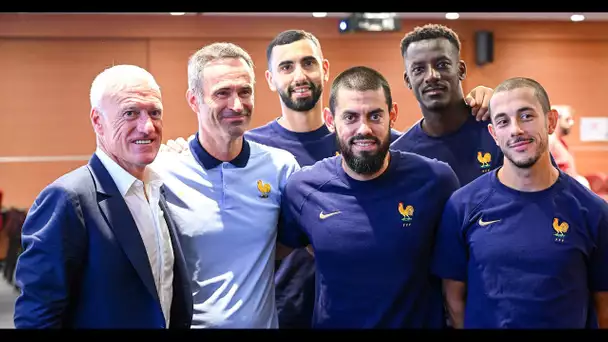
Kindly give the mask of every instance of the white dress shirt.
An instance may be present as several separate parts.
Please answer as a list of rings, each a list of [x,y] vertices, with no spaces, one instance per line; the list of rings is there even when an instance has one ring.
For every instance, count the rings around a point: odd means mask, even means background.
[[[147,167],[144,176],[145,183],[136,178],[121,167],[104,152],[97,147],[96,154],[111,176],[124,199],[131,213],[136,224],[146,250],[167,328],[169,327],[171,306],[173,294],[173,277],[174,255],[171,241],[167,225],[159,203],[160,199],[160,188],[163,183],[159,175]],[[147,200],[145,194],[149,195]]]

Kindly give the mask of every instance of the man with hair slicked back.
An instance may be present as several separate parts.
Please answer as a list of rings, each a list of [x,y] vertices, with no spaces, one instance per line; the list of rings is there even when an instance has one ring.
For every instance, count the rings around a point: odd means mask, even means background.
[[[303,168],[288,180],[284,193],[279,241],[287,246],[300,248],[310,244],[314,252],[316,267],[317,291],[312,328],[442,328],[445,323],[441,298],[441,287],[431,283],[429,268],[434,235],[444,203],[453,191],[459,187],[458,179],[451,168],[445,163],[407,152],[389,150],[391,125],[397,118],[397,105],[393,102],[389,85],[385,78],[375,70],[361,65],[345,70],[336,77],[330,90],[329,108],[324,111],[325,123],[334,134],[340,154]]]
[[[153,167],[164,177],[167,187],[167,198],[171,212],[180,223],[179,236],[183,246],[194,298],[193,328],[278,328],[273,279],[275,256],[281,252],[275,248],[282,191],[289,176],[299,168],[297,161],[289,152],[260,144],[245,137],[254,109],[254,90],[255,78],[253,61],[245,50],[235,44],[220,42],[205,46],[192,55],[188,64],[188,89],[185,98],[198,119],[198,130],[188,144],[188,153],[161,152]]]
[[[16,272],[16,283],[21,292],[15,304],[14,322],[16,328],[145,329],[170,328],[189,329],[192,318],[192,297],[183,253],[176,235],[176,223],[168,212],[164,194],[163,179],[148,166],[155,160],[161,144],[164,116],[160,88],[149,72],[135,65],[117,65],[103,71],[94,80],[90,88],[91,120],[96,136],[97,149],[87,164],[59,178],[43,190],[30,208],[22,229],[23,251],[18,260]]]
[[[490,102],[491,123],[488,130],[504,154],[504,165],[480,177],[453,193],[444,209],[434,250],[432,272],[443,279],[445,296],[451,320],[455,328],[508,329],[575,329],[608,328],[608,203],[573,178],[557,168],[551,161],[548,145],[549,135],[556,129],[558,114],[551,107],[547,92],[537,81],[522,76],[506,80],[496,87]]]

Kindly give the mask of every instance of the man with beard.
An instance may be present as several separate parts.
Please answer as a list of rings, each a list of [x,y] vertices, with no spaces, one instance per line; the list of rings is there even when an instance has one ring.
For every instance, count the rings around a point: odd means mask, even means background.
[[[283,195],[281,224],[279,230],[279,242],[296,249],[312,244],[316,264],[317,292],[313,318],[313,328],[440,328],[444,324],[442,303],[440,288],[430,286],[429,267],[434,234],[444,203],[459,185],[456,175],[446,163],[410,153],[390,150],[390,125],[397,119],[397,105],[393,103],[389,86],[385,78],[376,71],[366,67],[354,67],[346,70],[336,77],[330,91],[329,108],[324,111],[325,123],[335,135],[340,155],[322,160],[295,173],[289,178]]]
[[[477,101],[465,101],[461,82],[465,79],[467,70],[465,63],[460,58],[460,42],[456,33],[443,25],[429,24],[422,27],[418,27],[405,35],[401,42],[401,52],[405,65],[404,79],[408,88],[412,90],[419,103],[423,117],[391,145],[392,149],[411,152],[443,161],[449,164],[458,176],[460,183],[464,185],[483,174],[502,165],[502,153],[487,130],[487,116],[471,115],[472,109],[467,103],[475,105]]]
[[[549,150],[554,157],[557,164],[560,169],[569,175],[573,177],[586,186],[589,187],[589,183],[587,179],[578,173],[575,166],[574,157],[570,152],[564,137],[570,134],[571,129],[574,124],[573,111],[571,107],[566,105],[554,105],[552,108],[558,112],[558,123],[555,132],[549,136]]]
[[[296,159],[289,152],[260,144],[243,137],[249,125],[254,107],[254,64],[249,54],[241,48],[231,43],[215,43],[204,47],[191,56],[188,63],[188,80],[187,101],[198,118],[198,131],[189,144],[190,154],[160,153],[153,167],[162,175],[166,185],[168,206],[180,227],[179,235],[190,274],[194,303],[193,328],[278,328],[273,279],[276,241],[281,195],[288,177],[299,168]]]
[[[503,166],[478,178],[454,193],[446,204],[438,234],[431,270],[444,280],[445,290],[449,311],[454,327],[461,328],[581,328],[597,327],[596,313],[600,327],[608,327],[608,213],[608,204],[571,177],[551,164],[548,148],[548,135],[554,131],[558,118],[557,112],[551,109],[548,95],[540,84],[529,78],[512,78],[500,83],[490,101],[491,123],[488,129],[506,157]]]

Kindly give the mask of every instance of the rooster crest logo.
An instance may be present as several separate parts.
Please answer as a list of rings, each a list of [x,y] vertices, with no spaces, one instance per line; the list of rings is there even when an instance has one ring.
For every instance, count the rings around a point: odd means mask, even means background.
[[[260,192],[260,197],[263,198],[268,198],[268,194],[270,193],[271,189],[271,188],[270,184],[266,183],[265,184],[262,180],[258,180],[257,183],[257,187]]]
[[[478,152],[477,157],[477,159],[480,164],[481,169],[485,171],[486,170],[490,168],[491,159],[492,159],[491,155],[488,151],[484,154],[481,153],[483,152]]]
[[[553,223],[553,228],[556,233],[554,234],[555,238],[555,241],[559,242],[563,242],[567,232],[569,228],[569,224],[563,220],[561,224],[559,224],[558,218],[554,218]]]
[[[409,226],[412,219],[412,217],[414,213],[414,207],[411,205],[404,206],[402,202],[400,202],[398,208],[399,213],[402,215],[402,219],[400,219],[404,222],[404,226]]]

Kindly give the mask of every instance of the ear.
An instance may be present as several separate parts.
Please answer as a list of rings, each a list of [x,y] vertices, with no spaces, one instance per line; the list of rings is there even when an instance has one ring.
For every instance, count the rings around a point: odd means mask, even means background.
[[[272,81],[273,76],[271,71],[267,70],[265,72],[265,77],[267,81],[269,87],[271,91],[276,92],[277,90],[277,89],[274,85]]]
[[[488,130],[490,134],[493,138],[496,144],[496,145],[500,146],[499,145],[496,134],[495,130],[492,124],[490,122],[488,125]]]
[[[552,109],[545,115],[547,115],[548,127],[548,134],[550,135],[554,133],[557,126],[559,113],[554,109]]]
[[[328,60],[327,59],[323,59],[322,64],[324,78],[323,76],[323,82],[328,82],[329,78],[329,73],[330,65]]]
[[[98,136],[103,136],[104,131],[103,133],[102,119],[103,121],[102,114],[96,108],[91,108],[90,118],[94,130]]]
[[[199,105],[196,96],[193,91],[192,92],[189,88],[186,93],[186,99],[190,107],[194,112],[198,114],[199,110]]]
[[[328,107],[325,107],[323,112],[324,118],[325,123],[328,128],[331,131],[329,132],[335,133],[335,122],[334,117]]]
[[[404,79],[404,82],[406,86],[410,89],[412,89],[412,86],[410,82],[409,77],[407,74],[407,71],[404,71],[403,75]]]
[[[458,76],[460,80],[461,81],[462,81],[466,78],[467,70],[466,63],[462,60],[461,59],[458,63]]]
[[[397,102],[393,102],[392,107],[389,112],[390,126],[391,128],[394,127],[398,117],[398,107]]]

